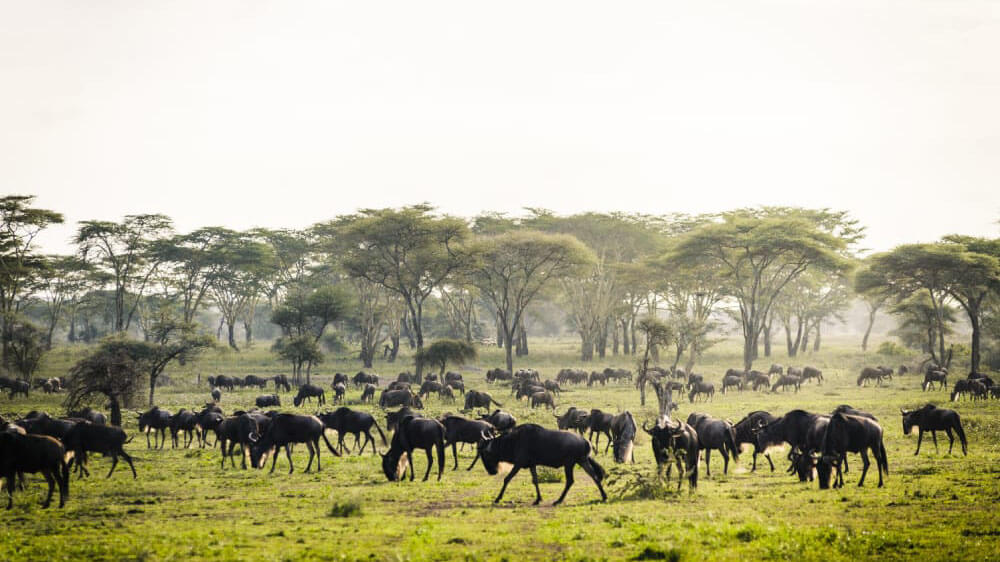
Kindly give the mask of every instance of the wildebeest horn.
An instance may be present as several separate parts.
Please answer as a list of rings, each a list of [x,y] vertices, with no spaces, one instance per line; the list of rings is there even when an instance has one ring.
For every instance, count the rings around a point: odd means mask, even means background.
[[[255,443],[259,440],[259,436],[256,433],[252,432],[248,435],[248,439],[252,442]]]
[[[487,434],[485,430],[482,430],[480,436],[482,441],[488,441],[494,438],[493,436]]]
[[[646,427],[647,422],[643,422],[642,427],[643,430],[647,433],[651,435],[653,434],[651,430]]]
[[[908,413],[907,411],[901,408],[900,407],[900,411],[903,416],[907,415]]]

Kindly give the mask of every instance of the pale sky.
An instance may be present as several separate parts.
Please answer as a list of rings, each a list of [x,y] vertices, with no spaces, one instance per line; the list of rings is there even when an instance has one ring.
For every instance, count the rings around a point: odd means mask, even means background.
[[[567,213],[589,210],[696,213],[767,204],[848,209],[869,228],[867,246],[880,249],[952,233],[1000,236],[1000,3],[994,1],[680,2],[496,2],[90,1],[0,1],[0,193],[36,193],[38,205],[66,213],[68,224],[43,236],[49,251],[71,251],[67,242],[79,219],[116,219],[128,213],[161,212],[172,216],[181,232],[205,225],[300,227],[363,207],[398,206],[427,200],[449,213],[471,216],[485,210],[516,212],[529,205]]]

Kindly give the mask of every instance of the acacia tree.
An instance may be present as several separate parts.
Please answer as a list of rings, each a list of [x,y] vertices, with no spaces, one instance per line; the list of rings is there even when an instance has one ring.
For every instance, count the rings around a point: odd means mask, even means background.
[[[930,355],[930,359],[940,365],[945,365],[950,357],[943,355],[939,357],[935,350],[939,340],[938,335],[939,330],[944,329],[942,336],[947,336],[953,333],[952,325],[956,322],[956,312],[954,308],[946,304],[939,310],[926,292],[918,292],[890,306],[889,313],[899,317],[899,322],[893,333],[903,341],[904,345],[920,349]]]
[[[149,381],[149,406],[153,407],[158,378],[170,363],[176,361],[183,363],[193,360],[205,350],[214,346],[214,339],[210,336],[199,333],[196,325],[175,320],[168,317],[157,322],[150,328],[150,341],[126,340],[122,345],[131,355],[136,364],[143,370]]]
[[[2,343],[2,364],[6,365],[9,358],[11,331],[21,306],[37,287],[35,282],[45,267],[45,259],[36,253],[35,240],[38,234],[50,225],[63,222],[63,215],[53,211],[31,207],[35,196],[9,195],[0,198],[0,324],[0,339]]]
[[[298,382],[305,366],[306,383],[310,380],[311,368],[313,364],[321,362],[323,358],[318,344],[329,325],[342,317],[347,309],[348,298],[340,287],[332,285],[325,285],[314,289],[303,287],[295,287],[289,290],[283,302],[272,311],[271,321],[282,328],[283,337],[276,341],[273,349],[281,356],[293,364],[293,375]]]
[[[340,232],[344,239],[343,265],[349,275],[367,280],[399,294],[405,305],[409,316],[408,328],[412,333],[416,350],[422,350],[424,345],[423,321],[424,303],[437,287],[469,263],[469,256],[461,247],[468,234],[467,224],[458,218],[433,216],[430,205],[417,205],[398,209],[365,209],[356,214],[340,219]],[[416,376],[421,377],[421,369],[418,364]]]
[[[494,236],[481,237],[472,244],[472,251],[478,259],[470,274],[473,283],[495,308],[504,343],[506,366],[509,371],[513,370],[513,342],[516,329],[522,324],[524,311],[532,301],[550,282],[562,279],[578,271],[584,266],[593,262],[594,255],[573,236],[549,234],[524,230],[507,232]]]
[[[638,375],[635,383],[640,393],[640,404],[645,407],[646,385],[653,383],[659,399],[661,415],[668,414],[671,398],[670,392],[663,393],[662,387],[657,386],[656,379],[649,373],[649,361],[657,355],[657,348],[669,346],[674,336],[671,326],[654,317],[646,317],[639,321],[638,328],[645,340],[645,348],[643,357],[639,364]]]
[[[744,342],[744,368],[749,371],[755,359],[760,336],[773,305],[787,285],[811,268],[834,272],[845,271],[851,266],[846,256],[849,241],[854,235],[853,223],[845,223],[843,214],[837,214],[838,219],[828,218],[825,211],[765,208],[761,210],[744,210],[723,214],[720,221],[701,225],[682,235],[667,256],[668,261],[681,268],[716,267],[724,281],[725,293],[738,304],[738,317]],[[851,230],[846,229],[842,224],[851,224]]]
[[[129,350],[130,340],[120,336],[114,336],[105,340],[89,354],[74,365],[70,370],[66,387],[68,393],[63,405],[69,410],[77,409],[98,399],[106,399],[110,412],[110,424],[121,427],[122,422],[121,407],[130,407],[135,399],[142,382],[143,371]]]
[[[52,345],[53,334],[60,320],[75,310],[75,303],[94,286],[93,268],[84,261],[74,256],[51,256],[46,259],[47,267],[40,272],[38,283],[42,313],[45,319],[45,348],[50,349]]]
[[[875,322],[877,314],[890,300],[891,296],[887,293],[878,289],[874,289],[860,294],[861,298],[865,305],[868,313],[867,322],[861,345],[863,351],[867,351],[869,338]]]
[[[211,293],[227,327],[228,345],[235,350],[239,350],[235,337],[235,327],[246,311],[262,294],[273,257],[269,247],[245,233],[225,229],[221,232],[216,248],[218,259],[218,270],[211,283]]]
[[[174,297],[179,300],[183,322],[193,322],[199,309],[210,300],[211,288],[224,266],[219,246],[230,236],[232,231],[219,227],[204,227],[186,234],[179,234],[158,245],[158,252],[167,269],[168,281]]]
[[[162,262],[163,256],[157,249],[162,241],[172,230],[171,220],[163,214],[127,215],[122,222],[100,221],[82,221],[75,238],[81,257],[107,272],[113,285],[114,297],[114,312],[112,323],[114,332],[124,332],[128,330],[139,303],[158,268]]]
[[[462,363],[474,359],[477,354],[476,349],[469,342],[453,339],[441,339],[434,342],[424,349],[415,354],[415,361],[418,366],[430,366],[439,368],[439,374],[443,377],[448,363]]]

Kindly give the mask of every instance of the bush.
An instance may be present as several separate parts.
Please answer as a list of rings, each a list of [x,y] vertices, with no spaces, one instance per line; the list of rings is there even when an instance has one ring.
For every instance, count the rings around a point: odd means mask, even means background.
[[[902,356],[907,354],[907,350],[901,345],[891,341],[885,341],[878,347],[877,353],[881,355],[892,356]]]
[[[331,517],[346,518],[351,517],[362,517],[362,511],[361,504],[355,500],[347,500],[349,501],[336,502],[335,501],[330,510],[329,515]]]

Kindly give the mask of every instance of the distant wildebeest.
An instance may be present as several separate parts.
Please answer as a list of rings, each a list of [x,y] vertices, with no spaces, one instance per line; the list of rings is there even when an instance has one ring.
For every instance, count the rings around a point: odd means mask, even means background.
[[[676,463],[679,475],[678,486],[679,492],[686,474],[689,481],[689,491],[693,492],[697,488],[699,447],[698,438],[695,430],[685,423],[677,421],[675,425],[668,422],[662,426],[658,425],[650,429],[643,425],[643,429],[651,436],[652,447],[657,466],[657,479],[661,479],[665,467],[667,480],[669,481],[672,465]]]
[[[530,397],[530,408],[536,408],[540,406],[544,406],[554,410],[555,408],[554,400],[552,394],[546,391],[534,392]]]
[[[371,384],[378,387],[379,378],[377,374],[370,374],[360,371],[351,379],[356,388],[367,384]]]
[[[271,407],[281,407],[280,397],[276,394],[271,394],[269,395],[263,395],[256,397],[255,402],[256,406],[261,409]]]
[[[486,379],[487,383],[491,383],[510,380],[512,379],[512,375],[510,372],[500,368],[495,368],[487,371],[486,375]]]
[[[780,387],[784,391],[786,391],[788,387],[793,387],[797,393],[800,388],[802,380],[799,376],[786,374],[779,377],[777,381],[771,386],[771,392],[776,392]]]
[[[722,382],[722,393],[726,394],[729,388],[735,388],[741,391],[743,388],[743,377],[739,375],[724,375]]]
[[[87,453],[99,453],[103,456],[112,456],[112,464],[106,478],[110,478],[117,464],[119,455],[125,459],[132,471],[135,480],[137,474],[131,456],[126,453],[123,447],[128,441],[125,432],[119,427],[81,423],[74,426],[66,435],[63,440],[67,451],[73,451],[73,458],[72,462],[80,468],[80,476],[90,473],[86,470]]]
[[[254,386],[263,389],[265,388],[267,383],[267,379],[259,377],[255,375],[247,375],[244,380],[246,386]]]
[[[453,387],[449,384],[445,384],[439,392],[439,397],[442,401],[455,402],[455,395]]]
[[[575,430],[582,436],[589,427],[588,412],[571,405],[561,416],[553,414],[557,422],[558,429],[563,430]]]
[[[396,381],[399,382],[412,383],[416,382],[416,377],[414,374],[407,371],[403,371],[405,372],[400,372],[397,376]]]
[[[303,384],[299,389],[293,400],[294,406],[298,407],[313,397],[316,397],[319,406],[325,405],[326,401],[325,396],[325,392],[321,387],[310,384]]]
[[[201,428],[201,448],[205,447],[208,443],[207,437],[209,431],[214,432],[215,428],[226,418],[217,406],[213,409],[207,407],[197,414],[198,420],[198,424]]]
[[[837,412],[832,415],[826,429],[820,451],[821,455],[817,468],[820,489],[829,488],[832,469],[836,469],[834,487],[843,487],[843,474],[841,468],[841,462],[848,452],[861,454],[863,467],[858,486],[862,486],[870,464],[867,451],[870,449],[875,459],[879,477],[878,487],[883,487],[883,471],[888,474],[888,466],[883,437],[883,430],[877,422],[867,417],[857,416]]]
[[[48,493],[42,504],[43,509],[50,505],[56,485],[60,491],[59,508],[63,507],[69,494],[69,469],[65,460],[66,450],[58,440],[49,436],[31,434],[23,435],[11,432],[1,432],[0,437],[0,474],[6,481],[5,485],[8,497],[7,510],[12,508],[17,475],[25,473],[41,473],[48,484]]]
[[[785,374],[790,375],[799,376],[797,377],[802,377],[803,373],[803,369],[798,367],[788,367]]]
[[[637,428],[632,414],[628,411],[613,416],[611,424],[611,431],[613,446],[613,453],[615,462],[620,464],[628,462],[634,463],[633,446]]]
[[[405,406],[394,412],[387,412],[386,415],[387,431],[392,432],[396,431],[401,420],[407,417],[423,417],[421,414]]]
[[[874,380],[876,385],[877,386],[881,385],[884,374],[884,371],[875,367],[865,367],[861,371],[857,380],[857,386],[867,385],[868,382]]]
[[[439,394],[443,387],[441,383],[437,381],[425,380],[421,385],[418,394],[422,399],[426,398],[429,394]]]
[[[397,481],[402,479],[405,474],[406,464],[409,464],[411,482],[415,477],[413,450],[418,449],[425,449],[428,465],[423,481],[428,480],[433,463],[433,452],[436,448],[438,459],[438,473],[437,480],[440,481],[443,472],[445,460],[445,428],[438,420],[408,416],[398,421],[398,427],[393,435],[388,452],[382,455],[382,466],[383,472],[389,481]]]
[[[611,423],[614,416],[610,413],[605,413],[598,409],[592,409],[588,415],[587,420],[589,432],[588,437],[588,442],[594,442],[595,454],[599,445],[600,438],[603,433],[607,438],[605,454],[610,447],[611,441]],[[595,433],[597,437],[595,442],[594,439]]]
[[[558,382],[548,379],[543,382],[543,387],[550,392],[554,394],[561,394],[562,390]]]
[[[693,403],[699,394],[703,396],[703,400],[711,400],[714,396],[715,389],[713,384],[699,381],[689,385],[690,392],[688,393],[689,401]]]
[[[754,445],[753,458],[753,462],[751,472],[756,471],[756,459],[759,454],[763,454],[768,462],[773,473],[774,469],[773,461],[767,451],[767,447],[780,444],[780,442],[769,443],[761,444],[757,438],[757,434],[762,427],[772,422],[777,418],[766,411],[753,411],[747,415],[733,426],[735,437],[734,437],[737,447],[741,447],[745,442]]]
[[[450,384],[459,381],[464,382],[463,375],[460,373],[451,371],[445,372],[444,381],[445,384]]]
[[[744,384],[752,386],[752,390],[757,391],[762,388],[766,391],[770,389],[770,376],[760,372],[761,371],[750,371]]]
[[[688,375],[687,381],[686,388],[690,389],[693,388],[698,384],[703,383],[703,376],[698,374],[692,373]]]
[[[275,390],[282,389],[287,392],[291,392],[291,386],[289,381],[286,375],[274,375],[271,380],[274,382]]]
[[[784,369],[782,365],[778,364],[772,364],[767,374],[770,375],[776,374],[780,375],[784,374]]]
[[[67,412],[67,416],[73,418],[80,418],[88,421],[96,425],[107,425],[107,419],[104,414],[89,407],[84,407],[83,409],[74,411]]]
[[[445,430],[445,447],[450,445],[453,450],[454,463],[453,470],[457,470],[458,466],[457,451],[457,443],[463,443],[477,444],[484,434],[490,436],[495,436],[496,430],[490,423],[482,420],[471,420],[460,416],[446,415],[439,419]],[[471,470],[479,459],[478,446],[477,453],[467,470]]]
[[[815,379],[818,384],[822,384],[824,380],[821,370],[815,368],[810,366],[805,366],[802,371],[802,375],[801,378],[803,383],[811,379]]]
[[[966,379],[961,379],[955,382],[952,392],[950,396],[950,401],[956,401],[960,397],[971,393],[973,389],[972,387],[973,381]]]
[[[914,454],[918,456],[924,432],[931,431],[936,453],[938,452],[938,445],[936,437],[936,431],[945,431],[949,439],[949,454],[951,454],[954,442],[953,429],[958,436],[961,444],[963,455],[967,457],[967,442],[959,414],[953,410],[940,408],[928,404],[923,407],[915,410],[908,411],[901,409],[904,435],[909,435],[915,425],[918,429],[918,443]]]
[[[627,382],[632,382],[632,372],[626,369],[618,368],[613,369],[609,367],[604,369],[604,373],[606,380],[620,382],[624,381]]]
[[[591,446],[585,439],[573,433],[547,429],[535,424],[526,424],[515,428],[509,432],[496,437],[491,437],[484,435],[478,446],[484,466],[490,475],[498,474],[499,462],[506,462],[512,464],[512,468],[505,478],[503,485],[494,503],[499,503],[509,483],[521,468],[527,467],[531,473],[536,492],[536,499],[532,505],[537,505],[542,499],[538,485],[537,466],[564,467],[566,484],[560,496],[552,505],[559,505],[563,501],[568,491],[574,482],[574,466],[578,465],[592,478],[601,494],[602,501],[606,501],[607,497],[602,484],[607,472],[591,457]]]
[[[405,390],[384,390],[380,396],[379,405],[383,409],[391,407],[404,406],[420,409],[424,407],[422,401],[418,395],[414,394],[406,388]]]
[[[160,438],[158,448],[162,449],[166,439],[166,431],[170,427],[171,413],[156,406],[146,412],[138,415],[139,431],[146,434],[147,440],[147,448],[157,448],[157,437]],[[152,446],[150,445],[149,434],[151,431],[154,437]]]
[[[331,388],[335,386],[336,384],[340,383],[346,385],[350,383],[350,381],[347,375],[337,372],[334,376],[333,380],[331,384]]]
[[[926,391],[932,387],[934,383],[938,383],[940,389],[945,389],[947,384],[947,372],[942,370],[930,370],[925,373],[922,385],[922,390]]]
[[[969,380],[969,389],[972,399],[980,399],[984,400],[988,399],[989,387],[985,384],[983,380]]]
[[[495,427],[497,431],[506,432],[517,426],[517,419],[510,413],[499,410],[494,410],[493,413],[481,415],[480,419],[488,422]]]
[[[217,403],[221,401],[222,394],[220,389],[218,388],[213,388],[210,393],[211,395],[212,400]]]
[[[738,461],[739,450],[735,442],[735,432],[731,423],[725,420],[716,419],[707,414],[694,412],[689,415],[686,423],[692,427],[698,435],[699,449],[705,451],[706,476],[710,477],[710,450],[718,450],[724,460],[724,474],[728,474],[729,455],[732,455],[734,461]]]
[[[909,369],[906,365],[902,364],[898,367],[897,371],[899,375],[904,375],[908,373],[909,373]]]
[[[467,391],[465,398],[464,410],[469,411],[478,408],[489,408],[493,404],[501,408],[504,406],[493,399],[489,393],[477,391]]]
[[[364,402],[371,403],[374,401],[374,395],[376,390],[376,386],[371,383],[365,383],[360,400],[363,404]]]
[[[560,384],[579,384],[586,383],[589,377],[587,372],[581,369],[576,369],[564,368],[559,371],[556,376],[556,382]]]
[[[30,383],[24,380],[13,380],[9,387],[10,396],[9,397],[12,401],[18,394],[22,394],[25,398],[29,397]]]
[[[333,404],[343,403],[345,398],[346,392],[346,386],[344,382],[339,382],[333,385],[334,395]]]
[[[184,448],[188,448],[197,436],[200,444],[201,435],[198,431],[198,420],[196,414],[192,411],[183,408],[170,417],[170,430],[172,442],[172,448],[177,448],[179,443],[178,435],[183,432],[185,441]]]
[[[294,471],[291,454],[292,444],[297,443],[305,443],[309,453],[309,459],[305,473],[310,471],[314,455],[317,465],[317,471],[321,471],[321,450],[318,442],[322,438],[329,451],[336,456],[342,456],[331,444],[324,433],[325,425],[317,416],[282,413],[274,416],[269,427],[251,447],[251,464],[256,468],[262,468],[260,461],[264,453],[273,450],[271,474],[275,469],[279,450],[284,447],[289,464],[289,475]]]
[[[603,372],[592,371],[588,377],[587,386],[592,387],[595,382],[603,386],[607,383],[607,379]]]
[[[358,454],[362,454],[370,441],[373,454],[377,454],[376,443],[370,431],[374,425],[380,436],[383,446],[387,445],[386,437],[374,417],[366,412],[352,410],[346,407],[342,407],[332,412],[319,414],[319,418],[327,428],[338,432],[338,446],[341,452],[345,451],[344,436],[351,433],[355,438],[355,442],[352,448],[359,446],[361,433],[365,435],[366,441],[360,444]]]
[[[411,385],[409,382],[395,381],[391,381],[384,390],[388,391],[401,390],[411,391]]]
[[[209,381],[210,385],[221,388],[225,388],[227,390],[231,392],[233,391],[236,383],[234,377],[226,375],[217,375],[213,380],[210,376]]]

